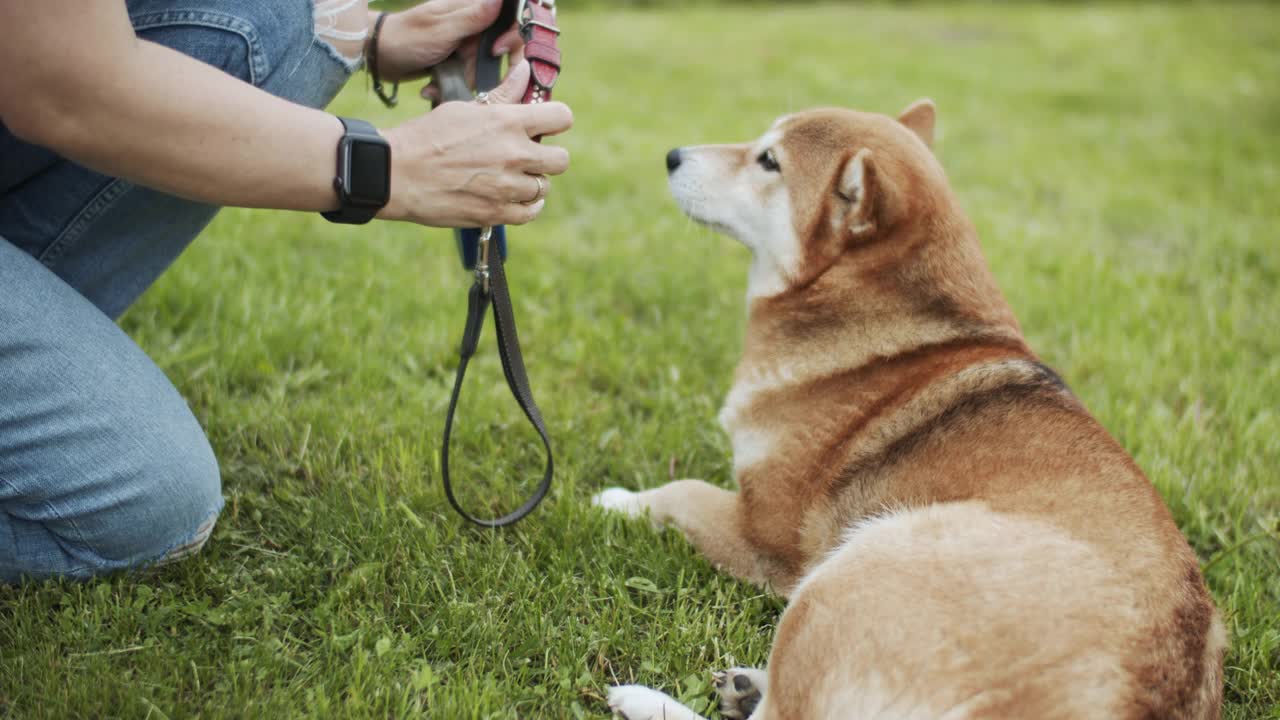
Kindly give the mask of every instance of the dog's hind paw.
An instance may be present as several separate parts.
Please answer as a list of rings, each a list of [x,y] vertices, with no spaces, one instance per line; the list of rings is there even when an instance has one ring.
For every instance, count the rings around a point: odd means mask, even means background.
[[[644,509],[643,503],[640,502],[638,493],[618,487],[612,487],[604,490],[592,497],[593,505],[609,510],[623,513],[629,516],[640,516]]]
[[[721,716],[727,720],[746,720],[755,711],[767,688],[768,682],[767,673],[762,670],[746,668],[735,668],[712,673],[713,683],[720,698]]]
[[[611,687],[608,694],[608,705],[615,715],[626,720],[702,720],[701,716],[697,715],[674,699],[662,692],[638,685],[626,685]]]

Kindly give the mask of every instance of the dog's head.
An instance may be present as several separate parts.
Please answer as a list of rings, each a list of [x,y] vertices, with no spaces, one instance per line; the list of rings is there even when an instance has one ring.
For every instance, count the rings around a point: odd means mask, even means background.
[[[813,280],[850,248],[877,240],[909,221],[926,221],[934,206],[945,202],[946,180],[931,151],[935,119],[935,106],[926,99],[913,104],[897,118],[847,110],[816,110],[782,117],[760,138],[748,144],[687,147],[671,151],[667,158],[670,188],[679,205],[692,219],[737,238],[755,254],[749,284],[750,297],[767,297]]]

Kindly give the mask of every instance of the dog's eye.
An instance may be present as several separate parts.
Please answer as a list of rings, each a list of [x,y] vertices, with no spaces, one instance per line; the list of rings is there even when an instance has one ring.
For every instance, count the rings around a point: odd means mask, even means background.
[[[769,172],[780,172],[780,167],[772,150],[766,150],[758,156],[757,161],[763,169]]]

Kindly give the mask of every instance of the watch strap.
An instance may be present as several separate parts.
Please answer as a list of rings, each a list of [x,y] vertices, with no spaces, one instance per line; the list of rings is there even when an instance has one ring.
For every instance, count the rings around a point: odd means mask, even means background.
[[[381,136],[374,125],[367,121],[359,119],[337,116],[338,120],[343,124],[347,136],[359,136],[375,138],[382,140]]]
[[[382,208],[350,204],[348,200],[349,189],[342,186],[344,155],[341,151],[342,145],[348,138],[364,139],[375,142],[386,143],[373,124],[360,119],[335,116],[343,125],[345,130],[337,155],[337,164],[333,187],[343,205],[335,210],[321,213],[322,217],[332,222],[346,224],[365,224],[373,219]]]

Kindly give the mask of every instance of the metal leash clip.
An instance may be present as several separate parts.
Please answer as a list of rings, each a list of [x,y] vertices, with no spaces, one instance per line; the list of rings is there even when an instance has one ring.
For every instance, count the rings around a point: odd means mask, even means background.
[[[481,229],[478,241],[478,258],[475,269],[476,282],[480,284],[482,291],[487,295],[490,291],[489,254],[490,241],[493,231],[493,226],[485,226]]]

